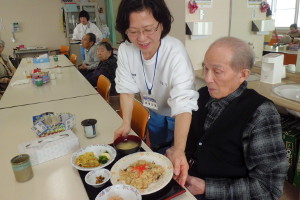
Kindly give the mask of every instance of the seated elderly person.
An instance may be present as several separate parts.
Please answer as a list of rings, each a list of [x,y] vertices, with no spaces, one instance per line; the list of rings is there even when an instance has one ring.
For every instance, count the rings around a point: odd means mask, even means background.
[[[288,34],[291,38],[300,37],[300,31],[298,29],[297,24],[291,24],[290,27],[290,32],[287,33],[287,36]]]
[[[188,190],[199,199],[231,199],[238,200],[247,199],[266,200],[277,199],[282,195],[283,185],[286,175],[288,163],[286,158],[287,154],[282,138],[282,133],[280,117],[272,101],[262,96],[252,89],[248,89],[246,80],[254,63],[254,54],[247,44],[239,39],[227,37],[219,39],[210,46],[205,55],[203,64],[205,79],[207,86],[199,89],[198,110],[192,113],[192,120],[186,148],[186,153],[190,166],[186,184]],[[167,153],[169,157],[172,152],[171,148]]]
[[[5,45],[5,42],[2,40],[0,40],[0,94],[1,92],[3,93],[7,87],[11,79],[11,78],[16,70],[12,64],[7,56],[2,53],[4,49]]]
[[[85,76],[86,78],[93,86],[97,86],[98,76],[103,75],[108,78],[111,82],[112,86],[111,84],[110,94],[113,95],[117,94],[115,88],[115,80],[117,64],[117,60],[114,55],[112,46],[107,42],[101,42],[98,46],[98,56],[100,60],[98,67],[93,71],[89,73]]]
[[[93,70],[98,66],[99,60],[99,59],[97,55],[97,46],[95,45],[96,41],[96,37],[95,34],[91,33],[87,33],[87,34],[83,36],[82,43],[82,47],[85,48],[85,59],[82,65],[78,67],[80,71],[84,76],[88,73]]]

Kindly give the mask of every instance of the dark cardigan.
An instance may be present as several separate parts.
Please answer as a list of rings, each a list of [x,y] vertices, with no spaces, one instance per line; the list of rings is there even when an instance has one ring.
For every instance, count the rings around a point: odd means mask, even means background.
[[[101,75],[103,75],[108,78],[111,82],[111,88],[110,93],[111,95],[115,95],[116,94],[115,85],[115,74],[117,66],[117,60],[114,56],[110,56],[106,61],[100,61],[98,67],[94,70],[85,76],[88,81],[95,87],[97,86],[98,77]]]
[[[212,177],[226,178],[241,177],[247,176],[248,172],[247,168],[244,162],[243,145],[242,141],[243,137],[242,133],[247,124],[258,107],[263,103],[269,100],[250,89],[245,90],[241,95],[232,101],[210,127],[206,130],[203,129],[208,110],[205,106],[210,97],[210,96],[206,87],[199,89],[200,97],[198,101],[199,110],[194,112],[192,116],[192,121],[186,148],[187,157],[192,157],[196,162],[196,166],[190,170],[190,174],[201,178]]]

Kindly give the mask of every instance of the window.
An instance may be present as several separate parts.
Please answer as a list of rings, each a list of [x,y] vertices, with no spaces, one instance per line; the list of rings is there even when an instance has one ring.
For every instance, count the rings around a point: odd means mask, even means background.
[[[295,23],[300,24],[299,7],[299,2],[300,0],[268,0],[269,5],[270,4],[272,12],[273,19],[275,19],[275,27],[281,27],[286,28],[290,26],[291,24]]]

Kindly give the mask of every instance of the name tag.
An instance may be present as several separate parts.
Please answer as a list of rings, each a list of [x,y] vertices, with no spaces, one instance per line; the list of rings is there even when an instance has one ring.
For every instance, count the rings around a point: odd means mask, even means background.
[[[147,95],[143,95],[142,101],[144,106],[151,109],[158,110],[158,108],[157,103],[155,99]]]

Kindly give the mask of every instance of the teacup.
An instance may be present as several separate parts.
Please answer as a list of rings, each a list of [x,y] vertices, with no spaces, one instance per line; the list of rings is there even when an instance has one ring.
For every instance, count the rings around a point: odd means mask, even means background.
[[[91,138],[96,136],[96,126],[97,120],[95,119],[85,119],[87,120],[83,120],[81,123],[81,125],[82,125],[84,129],[85,135],[87,138]]]

